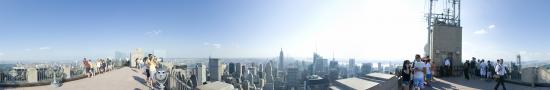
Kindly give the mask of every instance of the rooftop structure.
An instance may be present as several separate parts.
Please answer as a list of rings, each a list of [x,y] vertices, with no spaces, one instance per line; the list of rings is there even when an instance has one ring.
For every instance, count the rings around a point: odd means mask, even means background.
[[[233,85],[226,83],[218,81],[214,82],[207,84],[197,87],[197,90],[234,90],[234,89]]]

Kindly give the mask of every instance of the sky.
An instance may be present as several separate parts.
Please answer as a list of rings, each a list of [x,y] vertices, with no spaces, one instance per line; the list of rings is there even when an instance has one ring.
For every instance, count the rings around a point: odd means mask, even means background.
[[[280,50],[284,50],[285,56],[309,58],[316,52],[325,57],[346,58],[356,58],[360,60],[395,60],[412,59],[415,54],[424,54],[423,48],[427,41],[427,26],[424,15],[427,11],[426,0],[154,0],[53,0],[49,1],[41,0],[0,0],[0,56],[0,60],[50,60],[69,59],[113,57],[116,51],[127,52],[135,48],[142,48],[146,50],[165,50],[168,58],[203,58],[208,56],[226,58],[238,58],[242,57],[263,58],[277,57]],[[514,61],[517,54],[521,54],[524,60],[550,60],[550,30],[550,16],[548,0],[462,0],[463,58],[477,57],[488,59],[503,58]]]

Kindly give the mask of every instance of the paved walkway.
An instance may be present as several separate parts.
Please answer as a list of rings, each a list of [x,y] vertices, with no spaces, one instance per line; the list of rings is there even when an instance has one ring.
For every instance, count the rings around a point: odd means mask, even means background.
[[[134,71],[136,70],[126,67],[119,69],[105,73],[97,75],[92,78],[87,78],[79,80],[68,82],[63,84],[61,87],[55,88],[49,85],[41,86],[30,87],[14,88],[7,88],[7,90],[15,89],[16,90],[146,90],[150,88],[144,84],[145,80],[145,75],[136,73],[140,71]]]
[[[478,79],[474,79],[466,80],[462,77],[450,77],[446,78],[436,78],[431,88],[426,89],[429,90],[493,90],[495,85],[496,85],[496,81],[487,81]],[[509,90],[550,90],[550,87],[532,87],[514,84],[509,83],[505,83],[506,89]],[[503,89],[500,85],[499,90]]]

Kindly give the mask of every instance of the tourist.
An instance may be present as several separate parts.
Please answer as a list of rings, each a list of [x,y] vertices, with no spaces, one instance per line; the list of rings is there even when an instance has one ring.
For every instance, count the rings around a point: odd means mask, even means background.
[[[140,62],[144,61],[142,60],[138,60],[141,58],[136,58],[134,61],[137,63],[135,64],[137,69],[140,69],[141,71],[142,67],[142,66]],[[145,59],[144,58],[144,60],[145,60]]]
[[[410,67],[411,62],[409,60],[405,60],[402,66],[403,66],[403,69],[401,71],[402,80],[402,84],[403,90],[409,90],[410,88],[410,84],[411,80],[410,76],[412,75],[410,75],[411,71],[411,65]]]
[[[421,63],[421,59],[420,55],[417,54],[415,57],[415,60],[413,64],[414,70],[414,71],[413,88],[416,89],[420,90],[420,89],[424,88],[424,75],[426,70],[425,65],[422,61]]]
[[[91,67],[89,68],[91,68],[90,73],[91,71],[91,76],[94,77],[95,76],[96,68],[95,69],[96,65],[94,64],[93,63],[90,58],[89,60],[88,58],[88,62]]]
[[[99,74],[101,74],[101,69],[100,71],[101,63],[99,59],[95,61],[97,62],[95,63],[96,67],[96,72]]]
[[[431,66],[432,66],[431,61],[429,57],[430,56],[426,56],[424,60],[426,71],[425,70],[426,78],[425,76],[426,84],[427,86],[431,86],[432,75],[432,71],[430,70],[433,70]]]
[[[465,60],[467,61],[464,63],[464,71],[463,72],[466,80],[469,80],[470,79],[469,74],[470,76],[470,73],[469,69],[471,68],[469,60]]]
[[[492,66],[491,61],[488,60],[487,62],[487,66],[486,75],[488,80],[492,79],[492,75],[493,73],[492,72],[494,71],[493,64]]]
[[[451,63],[452,57],[451,59],[450,55],[445,59],[444,64],[444,70],[445,74],[444,72],[445,75],[443,76],[450,76],[451,68]]]
[[[495,71],[497,75],[498,76],[494,78],[497,78],[497,83],[495,87],[493,88],[496,90],[498,89],[499,85],[502,85],[503,89],[504,90],[506,90],[506,88],[504,84],[504,80],[505,76],[503,76],[507,73],[503,64],[503,59],[499,59],[501,60],[497,60],[497,63],[495,67]]]
[[[476,64],[476,58],[474,57],[472,57],[472,61],[471,59],[469,66],[471,67],[469,71],[472,73],[470,74],[477,75],[476,68],[477,67]]]
[[[151,82],[150,78],[151,76],[149,67],[148,69],[149,65],[148,61],[149,63],[149,61],[147,57],[143,58],[143,60],[148,63],[144,63],[144,66],[146,66],[141,68],[144,69],[144,72],[146,76],[146,84],[147,86],[151,86],[152,85]]]
[[[486,63],[484,59],[483,58],[480,64],[480,75],[482,80],[484,80],[484,78],[486,78],[487,63]]]
[[[149,60],[147,60],[149,72],[150,77],[148,77],[150,82],[150,86],[154,86],[151,84],[155,83],[154,79],[153,78],[156,72],[157,61],[155,56],[153,54],[149,54],[147,58]]]
[[[85,72],[88,78],[92,77],[91,76],[91,69],[90,65],[87,60],[88,59],[84,58],[83,63],[82,63],[85,69]]]

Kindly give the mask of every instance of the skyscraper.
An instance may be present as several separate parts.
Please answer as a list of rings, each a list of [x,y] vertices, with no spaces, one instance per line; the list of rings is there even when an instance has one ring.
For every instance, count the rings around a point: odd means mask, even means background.
[[[208,66],[210,73],[210,81],[221,81],[221,77],[223,72],[220,61],[220,59],[216,58],[209,58],[209,68]]]
[[[236,70],[235,63],[229,63],[228,70],[229,74],[234,74],[232,73],[236,72]]]
[[[361,67],[361,74],[367,74],[371,72],[372,67],[372,63],[363,63]]]
[[[206,77],[207,73],[206,75],[206,67],[201,63],[197,63],[196,66],[195,70],[196,74],[195,72],[197,78],[197,82],[194,83],[198,83],[197,86],[203,85],[201,84],[205,82],[206,82],[207,78]]]
[[[382,65],[379,61],[378,66],[378,71],[382,73],[384,72],[383,69]]]
[[[353,77],[356,73],[354,67],[355,69],[356,64],[355,63],[355,59],[351,58],[353,59],[349,59],[348,70],[348,77]]]
[[[266,84],[264,88],[262,89],[267,90],[274,90],[274,80],[273,76],[272,63],[274,63],[270,60],[266,65],[265,69],[264,67],[265,71],[264,69],[266,76]]]
[[[280,52],[279,59],[279,68],[278,66],[279,70],[283,71],[284,69],[285,71],[284,66],[284,60],[283,62],[284,58],[282,47]]]

